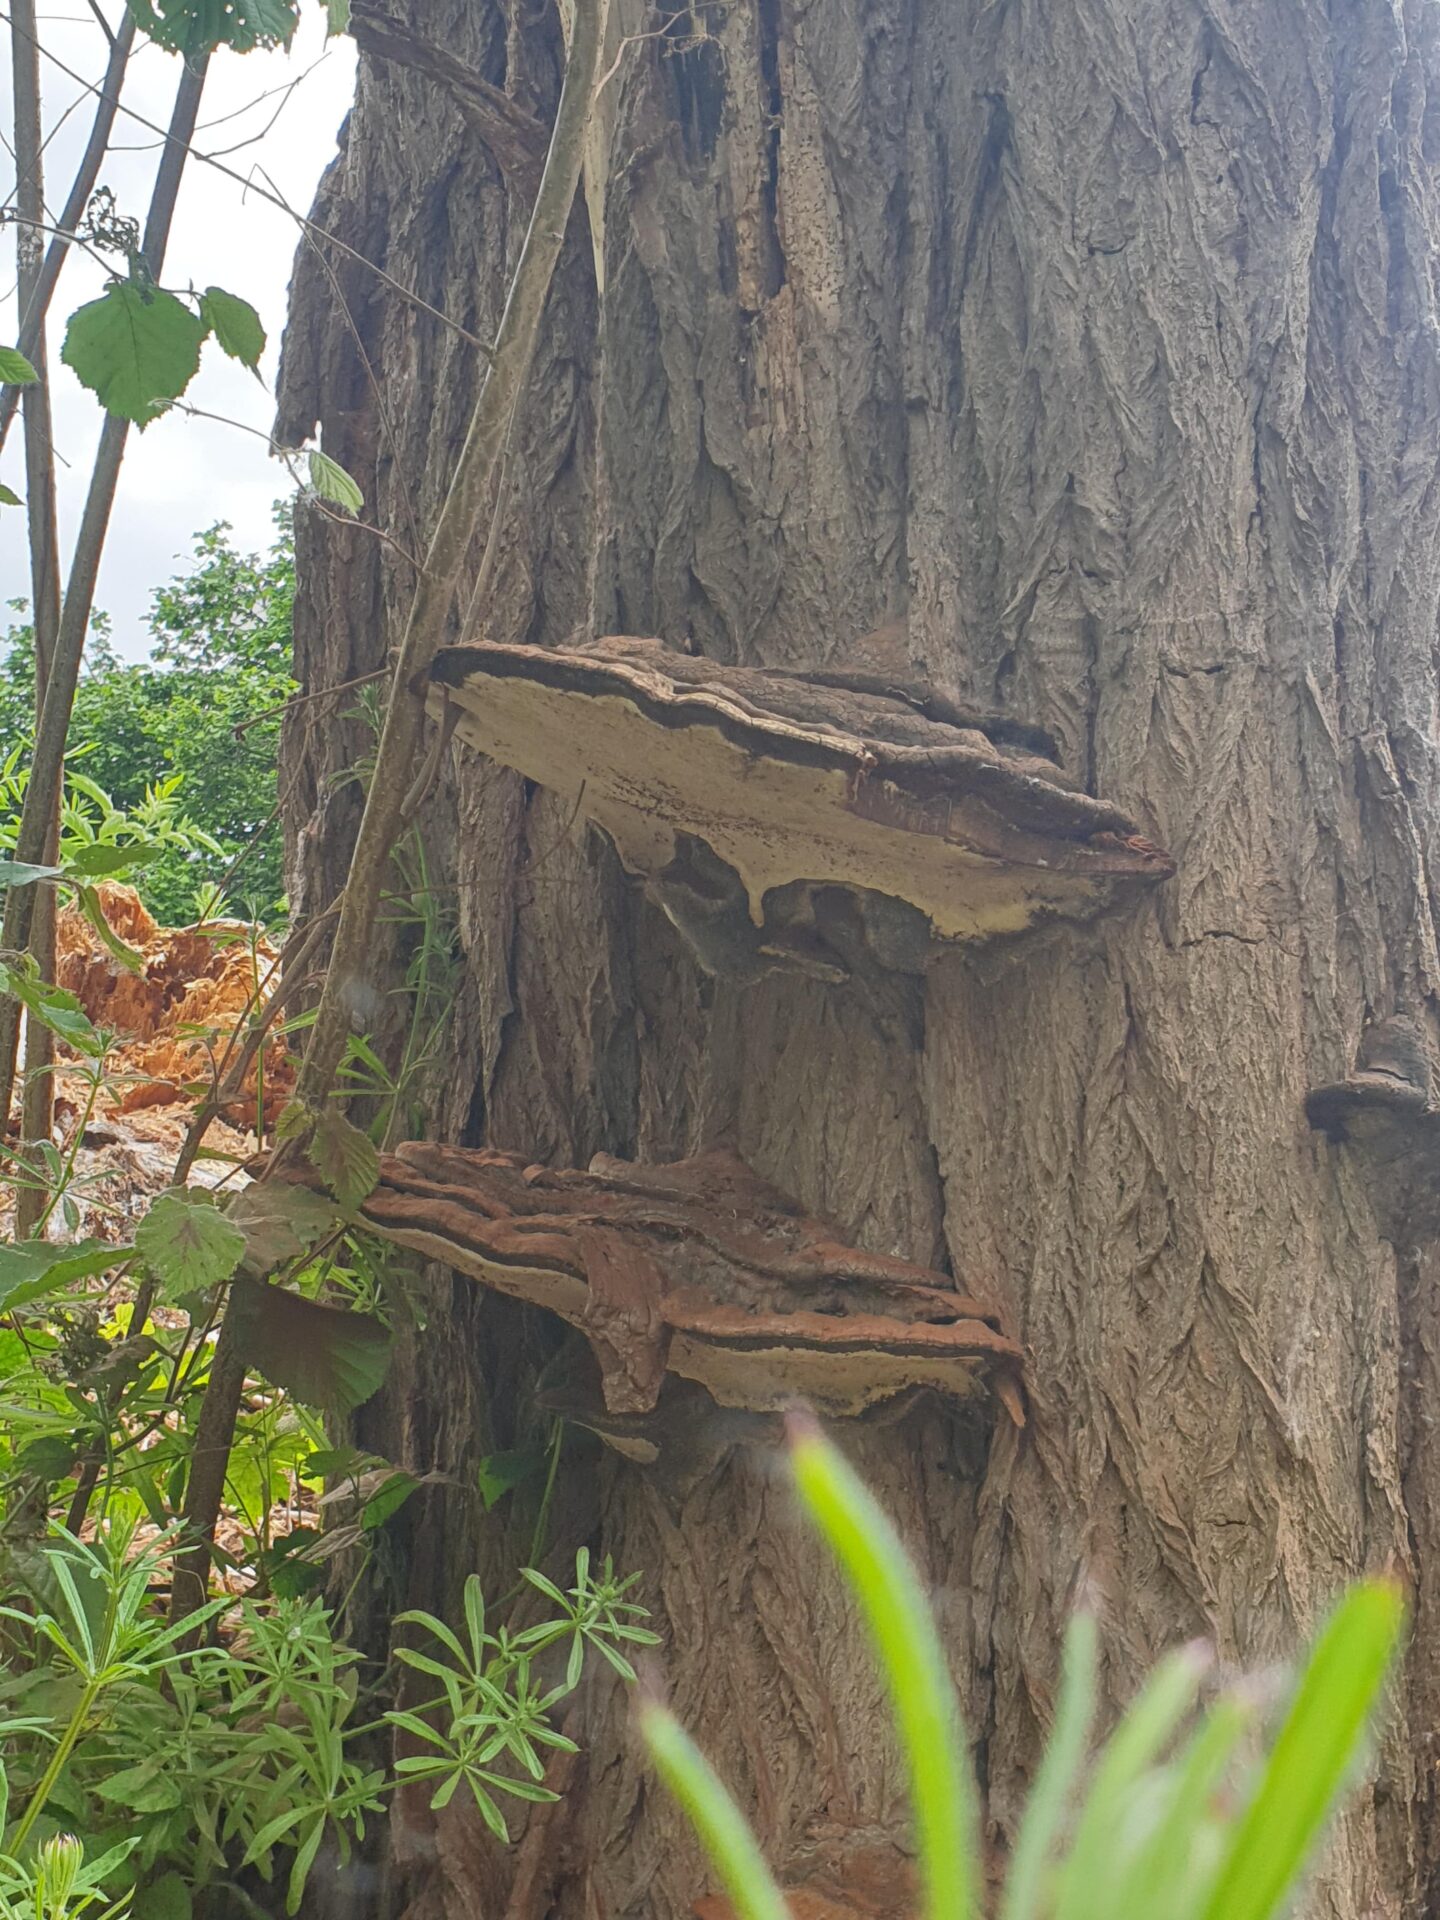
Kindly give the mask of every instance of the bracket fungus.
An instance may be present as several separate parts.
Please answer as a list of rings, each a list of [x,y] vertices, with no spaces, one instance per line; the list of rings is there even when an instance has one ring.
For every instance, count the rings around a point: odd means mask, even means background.
[[[800,1399],[831,1415],[856,1416],[921,1388],[968,1398],[987,1380],[1017,1421],[1024,1421],[1018,1382],[1022,1349],[1000,1331],[994,1312],[927,1268],[850,1247],[723,1150],[664,1165],[639,1165],[599,1154],[586,1172],[549,1170],[510,1153],[413,1142],[381,1158],[379,1183],[359,1207],[362,1217],[380,1236],[465,1272],[483,1285],[551,1310],[581,1332],[596,1359],[604,1408],[622,1437],[623,1419],[659,1410],[668,1379],[698,1383],[720,1407],[770,1414]]]
[[[656,640],[619,636],[560,650],[488,643],[442,649],[431,670],[431,705],[471,747],[570,798],[577,812],[600,828],[713,973],[750,979],[775,966],[839,980],[870,960],[889,970],[919,971],[938,942],[970,941],[1018,932],[1046,917],[1088,918],[1137,885],[1167,878],[1174,864],[1122,811],[1073,788],[1040,730],[977,712],[883,674],[806,673],[724,665],[675,652]]]
[[[1360,1157],[1381,1232],[1395,1245],[1408,1246],[1440,1237],[1440,1105],[1436,1102],[1434,1062],[1423,1023],[1403,1016],[1378,1022],[1363,1035],[1354,1070],[1347,1079],[1312,1089],[1305,1102],[1309,1125],[1350,1146]]]

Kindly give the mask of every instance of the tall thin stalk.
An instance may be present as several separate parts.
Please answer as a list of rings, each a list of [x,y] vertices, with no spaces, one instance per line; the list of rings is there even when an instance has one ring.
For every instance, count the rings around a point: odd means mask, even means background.
[[[90,133],[57,224],[58,232],[51,238],[32,286],[19,288],[17,349],[39,368],[42,355],[41,335],[70,245],[65,237],[76,229],[94,190],[107,151],[136,29],[134,18],[127,9],[111,42],[106,71],[98,89]],[[33,5],[11,7],[11,33],[17,44],[14,56],[18,68],[21,41],[27,45],[38,70],[40,45]],[[0,450],[4,444],[23,390],[8,386],[0,391]],[[16,206],[23,218],[44,219],[42,210],[30,215],[22,204]],[[23,160],[17,169],[24,178]],[[31,229],[38,240],[39,229]]]
[[[38,46],[34,0],[13,0],[12,62],[16,166],[16,241],[18,301],[22,313],[37,315],[22,348],[40,376],[34,384],[7,393],[22,392],[37,727],[58,639],[61,600],[54,451],[48,376],[48,354],[43,308],[38,296],[44,269],[39,224],[44,218],[44,150]],[[54,1036],[43,1023],[31,1020],[26,1031],[26,1075],[22,1105],[21,1152],[50,1137],[53,1121]],[[57,903],[48,889],[37,901],[30,948],[45,980],[54,980]],[[37,1182],[20,1182],[16,1200],[16,1236],[25,1239],[36,1229],[43,1210],[45,1194]],[[51,863],[59,843],[58,800],[51,812],[43,858]]]
[[[49,680],[38,729],[14,857],[22,863],[41,865],[61,790],[64,753],[98,574],[129,430],[127,420],[106,414],[65,592]],[[166,144],[157,170],[141,250],[153,277],[160,278],[189,145],[193,137],[208,66],[208,56],[184,65],[176,92]],[[15,952],[29,949],[36,907],[36,887],[12,888],[7,895],[0,947]],[[20,1009],[9,997],[0,1002],[0,1113],[7,1113],[13,1091]]]

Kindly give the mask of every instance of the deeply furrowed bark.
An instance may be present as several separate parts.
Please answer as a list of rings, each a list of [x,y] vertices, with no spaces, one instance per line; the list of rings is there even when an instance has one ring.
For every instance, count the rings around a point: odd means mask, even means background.
[[[1062,1618],[1080,1591],[1102,1606],[1112,1709],[1162,1647],[1199,1633],[1247,1665],[1287,1656],[1349,1574],[1392,1564],[1435,1586],[1420,1326],[1434,1262],[1381,1240],[1355,1158],[1308,1131],[1304,1092],[1345,1072],[1367,1018],[1435,1012],[1440,508],[1436,17],[1424,3],[1335,11],[1313,0],[991,5],[978,0],[769,0],[693,13],[626,51],[604,95],[604,162],[574,220],[515,443],[487,634],[546,644],[585,630],[655,634],[728,661],[841,664],[869,629],[905,616],[909,668],[948,692],[1049,727],[1089,789],[1131,810],[1179,860],[1178,878],[1124,917],[939,962],[921,988],[871,994],[776,976],[746,989],[708,981],[599,844],[546,792],[461,754],[427,818],[437,870],[453,874],[466,973],[452,1051],[430,1090],[435,1133],[581,1166],[596,1149],[662,1160],[723,1141],[858,1243],[953,1269],[1002,1303],[1029,1347],[1033,1421],[1023,1437],[934,1410],[847,1439],[932,1581],[972,1735],[994,1843],[1005,1845],[1052,1708]],[[633,1463],[577,1452],[564,1477],[555,1556],[585,1535],[644,1575],[677,1708],[757,1816],[771,1858],[791,1881],[869,1836],[904,1836],[900,1779],[857,1626],[762,1457],[738,1455],[673,1511]],[[410,71],[364,57],[356,110],[317,217],[480,333],[493,323],[523,208],[457,109]],[[402,431],[390,445],[326,282],[301,264],[282,392],[282,440],[315,425],[396,529],[407,497],[431,513],[472,404],[473,369],[435,325],[347,271],[341,284]],[[536,1428],[525,1381],[553,1342],[545,1323],[436,1278],[429,1317],[366,1436],[409,1466],[455,1474]],[[644,1780],[619,1688],[591,1694],[556,1911],[685,1915],[703,1877],[684,1824]],[[1435,1690],[1419,1653],[1379,1763],[1328,1851],[1305,1911],[1339,1920],[1420,1912],[1439,1857],[1428,1796]],[[375,667],[400,625],[407,583],[386,553],[308,517],[300,526],[299,673],[311,691]],[[331,780],[363,742],[312,702],[292,721],[291,904],[318,910],[344,877],[354,804]],[[407,0],[388,10],[542,117],[555,97],[558,34],[521,7]],[[503,1896],[510,1867],[464,1824],[404,1803],[381,1912],[447,1917]],[[504,1585],[526,1541],[443,1487],[406,1509],[398,1605],[447,1605],[472,1566]],[[364,989],[380,1012],[392,974],[379,939]],[[610,42],[658,23],[624,0]]]

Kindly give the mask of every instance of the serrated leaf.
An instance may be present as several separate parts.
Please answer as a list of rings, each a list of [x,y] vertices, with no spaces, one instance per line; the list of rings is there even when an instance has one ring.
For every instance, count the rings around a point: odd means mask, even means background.
[[[82,875],[86,878],[101,878],[151,864],[162,857],[165,849],[158,846],[124,846],[101,842],[93,842],[78,847],[66,858],[66,872]]]
[[[375,1317],[320,1305],[285,1289],[242,1277],[232,1287],[230,1310],[241,1355],[249,1368],[306,1405],[345,1413],[367,1401],[383,1382],[390,1361],[391,1339],[388,1331]]]
[[[321,1173],[330,1191],[343,1208],[353,1208],[372,1191],[378,1181],[379,1163],[378,1151],[369,1137],[351,1123],[332,1105],[323,1109],[316,1119],[314,1132],[307,1148],[308,1157]]]
[[[144,427],[184,392],[197,370],[206,327],[178,297],[158,289],[142,289],[130,281],[114,281],[99,299],[79,308],[70,319],[60,357],[111,413]]]
[[[266,345],[266,334],[258,312],[250,303],[215,286],[206,288],[200,300],[200,318],[213,333],[217,343],[227,355],[253,370],[257,369]]]
[[[134,1249],[88,1240],[63,1246],[43,1241],[33,1240],[0,1246],[0,1311],[9,1311],[52,1292],[56,1292],[81,1279],[96,1277],[123,1263]]]
[[[273,1129],[273,1137],[278,1145],[304,1137],[312,1125],[310,1112],[302,1103],[293,1100],[286,1103],[278,1116]]]
[[[326,34],[327,39],[341,35],[348,31],[350,23],[350,0],[324,0],[327,19]]]
[[[23,506],[22,498],[9,487],[0,482],[0,505],[13,506]]]
[[[176,1190],[159,1195],[134,1234],[137,1252],[158,1278],[168,1299],[192,1289],[210,1289],[231,1277],[245,1251],[245,1237],[238,1227],[217,1210],[210,1196],[194,1190]]]
[[[297,14],[293,0],[127,0],[128,7],[148,36],[161,46],[194,59],[225,45],[237,52],[288,44],[296,28]]]
[[[308,466],[310,486],[317,495],[357,515],[363,508],[364,496],[360,487],[345,469],[317,448],[308,454]]]
[[[250,1186],[235,1196],[226,1215],[241,1232],[245,1239],[244,1270],[258,1279],[303,1256],[340,1223],[337,1209],[330,1199],[302,1187],[281,1183]]]
[[[0,383],[15,385],[26,385],[35,384],[40,376],[29,360],[16,349],[11,347],[0,347]]]

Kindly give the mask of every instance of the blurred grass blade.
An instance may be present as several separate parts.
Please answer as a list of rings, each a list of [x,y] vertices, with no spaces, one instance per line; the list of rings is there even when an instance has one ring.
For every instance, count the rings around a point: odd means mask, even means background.
[[[1141,1775],[1155,1762],[1192,1706],[1207,1662],[1202,1650],[1192,1645],[1167,1656],[1158,1667],[1101,1752],[1065,1863],[1055,1909],[1055,1920],[1112,1920],[1116,1910],[1109,1901],[1116,1867],[1116,1847],[1127,1803]]]
[[[1204,1920],[1271,1920],[1308,1858],[1354,1757],[1399,1640],[1405,1612],[1397,1584],[1371,1580],[1354,1587],[1331,1616],[1304,1671],[1257,1788],[1233,1836],[1205,1910]]]
[[[1065,1639],[1061,1693],[1055,1719],[1021,1824],[1007,1879],[1000,1920],[1040,1920],[1050,1862],[1085,1752],[1094,1715],[1096,1686],[1097,1630],[1093,1615],[1081,1612],[1072,1619]]]
[[[1217,1794],[1241,1738],[1254,1720],[1254,1709],[1233,1693],[1218,1700],[1170,1772],[1168,1803],[1112,1891],[1115,1913],[1152,1915],[1155,1920],[1181,1920],[1204,1890],[1196,1888],[1196,1876],[1208,1865],[1205,1842]]]
[[[974,1791],[962,1738],[954,1686],[924,1594],[896,1533],[866,1488],[811,1423],[791,1422],[791,1461],[801,1499],[837,1557],[862,1608],[887,1681],[909,1777],[926,1920],[970,1920],[978,1913]]]
[[[738,1806],[670,1711],[652,1703],[640,1707],[640,1729],[657,1771],[692,1822],[724,1884],[740,1920],[791,1920],[787,1905]]]

